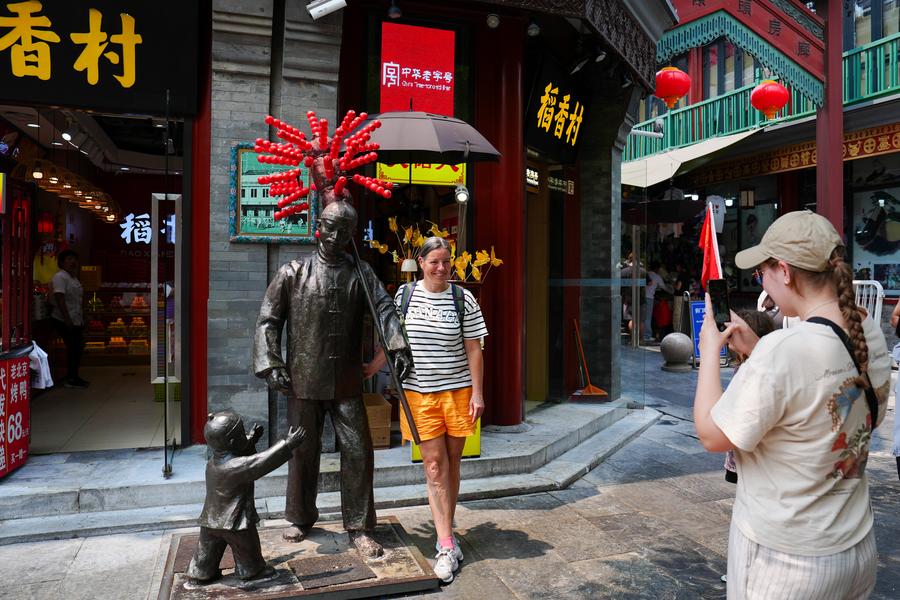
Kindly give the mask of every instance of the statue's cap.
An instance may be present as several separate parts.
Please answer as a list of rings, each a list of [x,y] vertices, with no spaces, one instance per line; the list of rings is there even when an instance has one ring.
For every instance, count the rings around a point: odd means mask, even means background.
[[[241,421],[241,417],[235,412],[231,410],[226,410],[215,413],[209,413],[207,422],[204,428],[204,435],[209,445],[216,449],[227,449],[229,437]]]

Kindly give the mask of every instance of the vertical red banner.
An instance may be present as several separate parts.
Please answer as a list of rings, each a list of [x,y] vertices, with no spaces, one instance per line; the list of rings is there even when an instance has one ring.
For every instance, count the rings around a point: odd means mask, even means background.
[[[0,442],[0,477],[22,466],[27,459],[30,436],[30,384],[29,357],[0,361]]]
[[[384,22],[382,26],[382,43],[380,85],[380,112],[409,110],[420,111],[450,116],[454,114],[455,50],[455,31]]]

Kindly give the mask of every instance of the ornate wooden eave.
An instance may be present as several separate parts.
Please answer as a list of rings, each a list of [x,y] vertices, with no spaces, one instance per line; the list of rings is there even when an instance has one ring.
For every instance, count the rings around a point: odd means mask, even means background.
[[[656,68],[657,40],[651,38],[622,0],[482,0],[483,3],[498,5],[584,21],[614,54],[618,56],[629,68],[637,81],[648,90],[653,90]],[[667,0],[639,0],[643,2],[656,2],[665,3]],[[662,29],[675,22],[673,17],[670,22],[662,25]]]
[[[705,45],[721,37],[725,37],[734,44],[753,55],[758,61],[783,80],[821,106],[824,95],[825,62],[824,45],[824,22],[797,0],[674,0],[679,16],[679,25],[664,34],[658,45],[657,58],[663,64],[674,56]]]

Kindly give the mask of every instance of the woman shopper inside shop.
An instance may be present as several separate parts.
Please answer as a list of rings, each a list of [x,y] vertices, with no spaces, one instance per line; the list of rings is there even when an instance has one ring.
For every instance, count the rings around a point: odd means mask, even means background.
[[[63,340],[66,348],[66,375],[64,381],[65,387],[86,388],[90,384],[79,376],[80,364],[84,348],[83,289],[78,277],[79,271],[79,258],[77,253],[72,250],[62,250],[56,258],[60,269],[52,278],[51,283],[52,310],[51,315],[54,328]]]
[[[795,599],[866,598],[874,587],[877,562],[872,513],[865,470],[872,428],[884,417],[890,380],[890,364],[885,339],[879,327],[856,305],[850,266],[844,260],[844,243],[828,220],[807,210],[785,214],[771,225],[757,245],[736,254],[735,261],[740,269],[757,269],[764,289],[786,315],[801,318],[797,324],[759,338],[733,311],[731,323],[720,333],[713,318],[709,299],[700,338],[701,359],[694,408],[695,427],[706,450],[713,452],[735,451],[738,483],[729,538],[727,582],[729,599],[785,597]],[[748,358],[723,394],[719,374],[719,352],[726,343]]]
[[[488,334],[480,308],[470,291],[449,282],[451,271],[451,255],[449,241],[435,235],[424,242],[418,261],[423,274],[423,280],[401,286],[394,299],[403,317],[413,356],[414,367],[403,385],[421,441],[420,447],[427,484],[428,497],[437,535],[435,572],[444,583],[450,583],[464,556],[452,530],[460,484],[460,465],[466,437],[475,433],[475,424],[484,411],[483,385],[483,363],[481,339]],[[384,354],[380,353],[364,370],[368,377],[384,365]],[[404,415],[400,414],[403,439],[411,440],[412,436]]]

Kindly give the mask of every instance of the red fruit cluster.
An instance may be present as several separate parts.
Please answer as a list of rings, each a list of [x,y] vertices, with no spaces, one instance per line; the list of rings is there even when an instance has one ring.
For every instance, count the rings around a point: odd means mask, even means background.
[[[276,129],[276,136],[285,143],[276,143],[260,138],[256,140],[255,151],[260,153],[259,162],[266,164],[276,164],[296,167],[302,163],[313,170],[319,185],[313,184],[308,188],[299,183],[300,169],[293,169],[278,173],[259,177],[258,183],[270,185],[270,196],[281,196],[275,216],[276,220],[309,209],[308,201],[300,201],[312,190],[318,189],[329,198],[337,199],[343,197],[348,180],[348,172],[377,160],[378,144],[370,143],[371,133],[382,125],[376,119],[359,129],[368,116],[365,112],[360,113],[350,110],[346,114],[332,136],[328,136],[328,121],[317,117],[313,110],[305,113],[310,127],[310,137],[295,127],[270,115],[265,118],[265,123]],[[384,198],[390,198],[392,184],[378,179],[355,174],[349,179]]]

